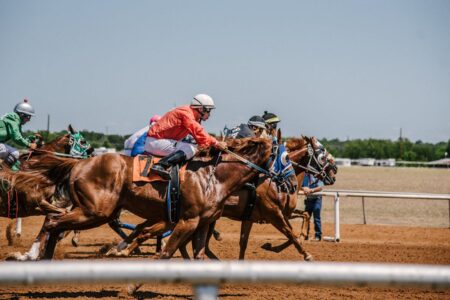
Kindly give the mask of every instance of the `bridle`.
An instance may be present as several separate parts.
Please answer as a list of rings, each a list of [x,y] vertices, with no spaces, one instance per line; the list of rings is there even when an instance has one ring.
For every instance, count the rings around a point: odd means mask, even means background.
[[[312,174],[316,178],[322,178],[325,182],[330,183],[334,183],[335,179],[328,175],[327,171],[330,167],[333,168],[335,175],[337,172],[337,167],[331,164],[329,158],[328,160],[329,155],[324,148],[320,148],[315,150],[309,141],[307,147],[307,151],[309,159],[306,166],[291,160],[292,165],[299,168],[303,170],[307,173]],[[316,155],[316,153],[320,153]]]

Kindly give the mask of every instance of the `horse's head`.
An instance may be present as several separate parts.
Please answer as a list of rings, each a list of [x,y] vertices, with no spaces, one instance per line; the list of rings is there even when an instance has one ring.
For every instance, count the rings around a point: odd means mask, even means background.
[[[284,192],[294,193],[297,188],[297,182],[294,170],[285,147],[281,142],[281,131],[279,131],[277,139],[256,138],[234,139],[230,145],[229,143],[230,150],[234,151],[238,154],[254,162],[259,166],[258,171],[266,176],[271,178]],[[245,157],[250,149],[253,153],[253,157]],[[256,144],[260,144],[258,151],[251,150]],[[236,145],[241,145],[240,147],[236,147]],[[245,148],[241,146],[245,144]]]
[[[73,156],[86,157],[90,156],[94,150],[92,146],[90,145],[79,131],[76,131],[69,123],[68,130],[67,139],[68,139],[66,144],[64,148],[65,153]]]
[[[289,157],[294,161],[294,165],[302,171],[312,174],[317,178],[323,181],[325,185],[332,185],[336,180],[337,166],[332,155],[328,153],[321,143],[314,137],[309,138],[302,135],[302,139],[294,139],[288,140],[287,146],[290,152]]]

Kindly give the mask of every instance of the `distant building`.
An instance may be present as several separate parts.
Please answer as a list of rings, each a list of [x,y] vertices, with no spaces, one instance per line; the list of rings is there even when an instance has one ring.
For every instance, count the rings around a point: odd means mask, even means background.
[[[371,158],[362,158],[360,159],[356,159],[352,160],[352,165],[367,166],[374,166],[375,164],[375,159]]]
[[[347,167],[351,166],[351,159],[347,158],[335,158],[335,161],[338,166],[349,166]]]
[[[443,159],[442,159],[425,163],[426,165],[434,167],[450,168],[450,158],[445,158]]]
[[[396,165],[396,160],[391,158],[392,159],[376,159],[374,165],[377,166],[391,167],[395,167]]]

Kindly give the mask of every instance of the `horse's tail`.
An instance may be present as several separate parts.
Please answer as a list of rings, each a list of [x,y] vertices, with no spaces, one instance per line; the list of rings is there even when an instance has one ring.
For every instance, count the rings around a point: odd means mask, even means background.
[[[79,161],[79,160],[71,158],[67,158],[59,157],[52,155],[45,155],[38,161],[32,164],[29,168],[29,173],[31,174],[44,176],[47,179],[54,184],[57,184],[66,179],[70,174],[73,168]]]
[[[68,178],[72,169],[79,160],[68,158],[62,158],[51,155],[45,155],[38,161],[29,166],[29,168],[25,171],[14,172],[5,168],[1,170],[0,179],[3,189],[6,187],[26,191],[31,187],[41,189],[60,184],[61,183]]]

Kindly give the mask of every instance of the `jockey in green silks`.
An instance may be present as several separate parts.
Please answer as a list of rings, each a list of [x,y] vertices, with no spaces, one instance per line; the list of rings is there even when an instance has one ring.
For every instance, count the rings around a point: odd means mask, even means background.
[[[35,136],[31,136],[27,138],[23,137],[22,130],[22,125],[23,125],[30,121],[31,117],[35,115],[34,109],[30,104],[27,99],[25,99],[16,105],[13,112],[7,114],[0,118],[0,157],[12,170],[16,171],[20,169],[19,152],[16,148],[6,144],[7,141],[11,140],[22,146],[26,147],[33,150],[37,147],[35,140]]]

